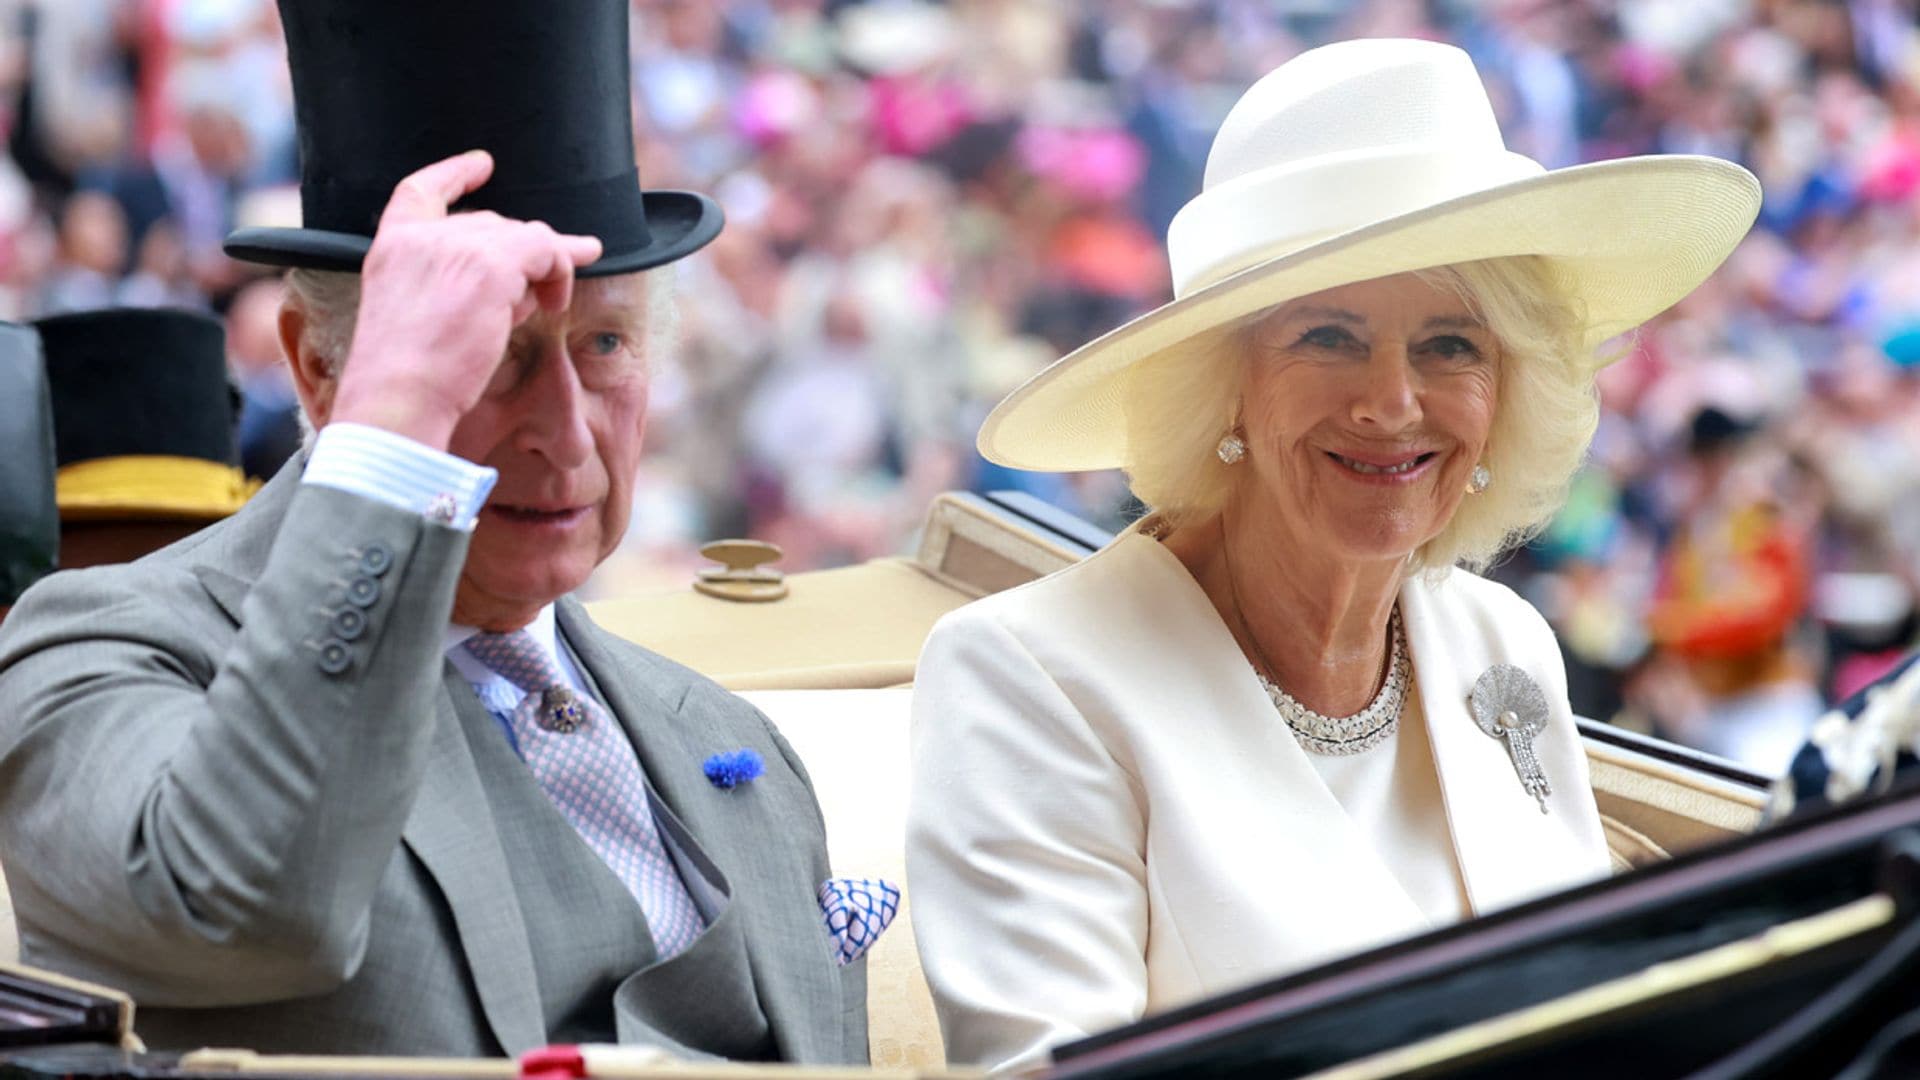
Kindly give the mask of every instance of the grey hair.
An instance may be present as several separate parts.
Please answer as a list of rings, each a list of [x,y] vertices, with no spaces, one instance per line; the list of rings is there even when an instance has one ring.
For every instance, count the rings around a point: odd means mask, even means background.
[[[292,269],[286,276],[287,294],[285,303],[300,310],[305,317],[304,324],[305,343],[323,358],[329,377],[338,378],[351,347],[360,301],[360,276],[355,273],[306,269]]]
[[[1483,317],[1501,347],[1497,407],[1483,460],[1495,478],[1487,492],[1465,499],[1445,528],[1413,555],[1411,570],[1437,570],[1458,564],[1480,569],[1542,529],[1561,504],[1597,426],[1599,410],[1593,376],[1600,365],[1594,349],[1585,345],[1586,307],[1541,256],[1517,256],[1416,271],[1421,280],[1451,290]],[[1172,528],[1195,524],[1221,511],[1239,476],[1217,458],[1214,448],[1235,422],[1247,355],[1246,332],[1271,308],[1176,345],[1137,364],[1128,375],[1124,393],[1128,449],[1127,474],[1132,491]]]

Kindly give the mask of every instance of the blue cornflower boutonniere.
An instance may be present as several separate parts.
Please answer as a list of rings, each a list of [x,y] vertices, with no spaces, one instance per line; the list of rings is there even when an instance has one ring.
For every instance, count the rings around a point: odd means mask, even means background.
[[[765,773],[763,758],[751,748],[744,748],[736,751],[717,753],[707,758],[703,764],[703,770],[708,780],[717,788],[728,790],[759,777]]]

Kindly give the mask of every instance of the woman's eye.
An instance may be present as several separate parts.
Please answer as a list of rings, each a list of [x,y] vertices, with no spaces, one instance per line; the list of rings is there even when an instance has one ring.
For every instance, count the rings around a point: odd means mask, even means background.
[[[594,335],[591,341],[591,348],[595,355],[608,356],[617,353],[623,345],[623,340],[620,335],[610,332],[605,332]]]
[[[1481,355],[1478,347],[1469,339],[1456,335],[1444,335],[1430,340],[1423,346],[1423,350],[1447,358],[1462,358],[1467,359],[1476,358]]]
[[[1331,325],[1324,325],[1312,328],[1303,333],[1299,339],[1299,344],[1320,348],[1335,349],[1347,347],[1354,342],[1353,335],[1343,327]]]

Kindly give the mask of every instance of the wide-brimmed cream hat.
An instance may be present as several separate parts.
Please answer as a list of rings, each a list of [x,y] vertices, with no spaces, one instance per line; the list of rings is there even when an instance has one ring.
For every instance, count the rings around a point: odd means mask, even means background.
[[[1121,467],[1128,460],[1122,396],[1126,368],[1186,339],[1301,295],[1414,270],[1503,256],[1539,255],[1587,307],[1587,343],[1596,344],[1639,325],[1694,290],[1731,252],[1759,213],[1761,193],[1757,179],[1735,163],[1702,156],[1643,156],[1552,170],[1505,148],[1484,88],[1467,54],[1454,47],[1427,41],[1378,39],[1338,43],[1304,52],[1256,82],[1229,112],[1211,148],[1202,191],[1174,217],[1167,240],[1175,299],[1063,357],[1010,394],[986,417],[977,446],[989,460],[1012,467],[1063,471]]]

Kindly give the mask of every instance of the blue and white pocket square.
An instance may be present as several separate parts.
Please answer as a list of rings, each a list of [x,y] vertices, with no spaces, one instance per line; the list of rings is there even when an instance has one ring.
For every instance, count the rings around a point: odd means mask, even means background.
[[[844,966],[860,958],[891,923],[898,911],[902,893],[900,888],[882,879],[831,878],[821,884],[819,891],[819,901],[825,925],[832,939],[838,964]]]

